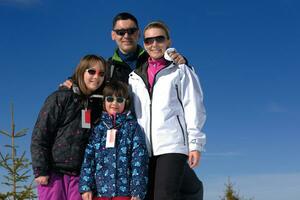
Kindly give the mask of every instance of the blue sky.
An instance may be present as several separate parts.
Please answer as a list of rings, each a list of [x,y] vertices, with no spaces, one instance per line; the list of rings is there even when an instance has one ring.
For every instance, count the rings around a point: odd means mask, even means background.
[[[237,0],[161,1],[157,0],[147,1],[128,0],[116,1],[92,0],[88,1],[28,0],[0,0],[0,65],[1,69],[0,86],[0,130],[10,130],[10,102],[14,102],[16,129],[29,128],[28,135],[19,141],[20,149],[29,151],[30,137],[37,115],[46,97],[53,91],[57,89],[58,85],[70,75],[82,56],[92,53],[101,55],[107,58],[112,54],[115,44],[110,37],[112,17],[119,12],[126,11],[133,13],[138,19],[141,27],[153,20],[163,20],[169,26],[174,47],[185,56],[196,69],[202,84],[207,112],[207,122],[204,127],[207,137],[206,153],[202,155],[201,166],[195,170],[205,185],[205,200],[219,199],[223,192],[228,176],[243,197],[253,197],[257,200],[284,200],[300,200],[300,147],[299,143],[300,137],[300,55],[300,2],[296,0],[259,0],[245,1]],[[0,148],[2,153],[8,140],[0,135]]]

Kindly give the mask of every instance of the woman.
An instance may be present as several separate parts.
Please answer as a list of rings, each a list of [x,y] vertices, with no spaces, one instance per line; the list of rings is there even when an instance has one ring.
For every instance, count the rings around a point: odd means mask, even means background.
[[[81,59],[75,71],[73,79],[74,84],[72,90],[66,89],[62,89],[54,92],[47,98],[40,112],[32,134],[31,149],[33,172],[34,170],[35,180],[38,185],[38,195],[40,200],[81,200],[81,196],[78,190],[79,175],[86,145],[90,134],[90,129],[97,121],[102,110],[102,104],[100,98],[92,98],[102,93],[102,85],[104,80],[106,61],[101,57],[93,55],[87,55]]]
[[[177,198],[183,177],[185,164],[188,160],[190,167],[195,168],[200,160],[200,152],[203,151],[206,140],[206,136],[201,130],[204,124],[206,116],[203,104],[203,95],[199,81],[195,73],[187,66],[183,64],[178,65],[164,58],[164,53],[171,43],[169,31],[166,25],[161,22],[152,22],[145,27],[144,32],[144,46],[150,57],[146,63],[132,72],[129,77],[129,82],[133,95],[133,100],[136,116],[139,123],[146,135],[146,143],[150,154],[149,179],[149,199],[162,200],[172,200]]]

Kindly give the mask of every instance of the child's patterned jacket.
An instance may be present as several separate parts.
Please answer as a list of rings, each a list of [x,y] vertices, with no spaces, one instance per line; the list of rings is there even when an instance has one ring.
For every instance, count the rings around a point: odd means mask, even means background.
[[[115,121],[113,116],[109,116],[107,112],[103,112],[101,121],[99,125],[95,127],[85,151],[84,160],[82,166],[79,184],[79,189],[80,193],[91,191],[99,197],[132,196],[138,197],[143,199],[146,193],[148,178],[148,154],[143,133],[134,116],[129,112],[118,114],[117,113]],[[106,139],[107,131],[111,129],[117,129],[115,143],[115,147],[106,148]]]

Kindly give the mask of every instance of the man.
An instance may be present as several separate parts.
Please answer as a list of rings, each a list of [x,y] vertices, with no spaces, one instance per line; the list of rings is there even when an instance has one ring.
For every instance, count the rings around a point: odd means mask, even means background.
[[[113,20],[113,29],[111,33],[111,38],[117,43],[117,48],[114,53],[112,57],[108,59],[108,63],[106,77],[107,82],[114,80],[119,80],[127,83],[129,74],[136,68],[137,68],[147,61],[148,55],[144,49],[139,45],[138,46],[138,41],[140,36],[140,32],[137,19],[129,13],[124,12],[116,15]],[[183,180],[181,184],[180,195],[177,200],[203,200],[203,186],[201,181],[197,177],[194,171],[186,164],[185,168],[185,172]],[[186,62],[184,58],[178,53],[174,52],[170,56],[174,61],[175,63],[182,64]],[[144,199],[148,200],[152,200],[153,191],[148,191],[148,196]],[[71,88],[72,84],[70,81],[65,81],[63,85],[67,87]],[[150,174],[149,178],[151,182],[152,175]]]
[[[107,79],[108,81],[112,80],[120,80],[124,82],[128,82],[128,76],[130,72],[141,65],[147,61],[148,56],[144,49],[138,44],[138,40],[140,36],[139,26],[137,20],[134,16],[129,13],[119,13],[114,17],[113,22],[113,29],[111,33],[112,40],[114,40],[118,47],[115,51],[112,57],[108,60]],[[194,171],[186,164],[184,177],[180,191],[180,196],[177,198],[180,200],[203,200],[203,186],[201,181],[197,177]],[[179,54],[176,52],[170,55],[174,62],[180,64],[185,63],[185,59]],[[151,194],[154,191],[149,191],[148,197],[145,198],[149,200],[152,199]],[[151,181],[151,173],[149,178]]]

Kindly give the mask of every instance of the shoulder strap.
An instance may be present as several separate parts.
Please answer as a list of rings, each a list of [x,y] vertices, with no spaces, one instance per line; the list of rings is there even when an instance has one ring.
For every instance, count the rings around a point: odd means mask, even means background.
[[[112,58],[109,58],[107,62],[107,68],[106,77],[106,81],[107,83],[110,82],[113,76],[114,71],[115,67],[114,62],[113,64]]]

